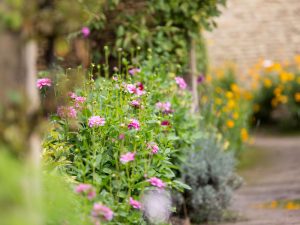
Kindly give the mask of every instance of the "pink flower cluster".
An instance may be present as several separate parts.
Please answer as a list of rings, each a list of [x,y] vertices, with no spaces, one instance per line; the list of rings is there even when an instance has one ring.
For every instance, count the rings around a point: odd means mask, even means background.
[[[168,114],[173,112],[171,109],[171,103],[169,102],[159,102],[157,103],[156,104],[156,108],[164,113]]]
[[[139,201],[135,200],[131,197],[130,196],[129,202],[132,207],[136,209],[141,209],[142,207],[142,205]]]
[[[80,184],[75,188],[75,192],[79,194],[85,194],[89,200],[91,200],[96,197],[96,193],[95,190],[92,185],[88,184],[82,184],[84,183]]]
[[[135,153],[129,152],[128,153],[121,155],[120,160],[123,164],[127,163],[134,160],[135,158]]]
[[[93,116],[89,118],[88,123],[89,127],[93,128],[94,127],[104,126],[105,122],[105,118],[103,118],[99,116]]]
[[[139,68],[132,68],[128,71],[130,75],[134,76],[136,74],[141,72],[141,69]]]
[[[60,116],[62,118],[76,118],[77,116],[77,112],[75,108],[71,106],[60,106],[57,108],[57,112],[58,116]]]
[[[90,31],[89,27],[82,27],[81,31],[82,35],[86,38],[90,35]]]
[[[140,129],[140,125],[138,120],[134,119],[131,119],[129,124],[128,125],[128,129],[132,129],[139,130]]]
[[[180,89],[186,89],[187,85],[185,81],[182,77],[175,77],[175,80],[178,85]]]
[[[146,181],[150,182],[150,184],[159,188],[165,188],[166,186],[166,184],[160,179],[156,177],[153,177],[149,179]]]
[[[140,101],[136,100],[132,100],[130,103],[131,106],[135,108],[139,108],[140,106]]]
[[[47,78],[42,78],[37,80],[36,85],[39,89],[41,89],[46,86],[50,87],[52,84],[52,83],[51,79]]]
[[[159,150],[159,149],[158,145],[154,142],[151,142],[147,144],[147,148],[150,149],[152,154],[156,154]]]
[[[102,203],[95,203],[93,207],[92,214],[92,216],[96,219],[105,219],[107,221],[111,221],[113,218],[114,214],[112,210],[106,206],[101,204]]]
[[[140,82],[136,84],[126,84],[126,88],[129,93],[138,95],[139,96],[140,96],[144,94],[145,94],[144,87],[142,83]]]
[[[81,96],[77,96],[74,92],[69,92],[69,96],[73,99],[75,103],[75,107],[78,109],[81,109],[82,108],[82,104],[86,101],[86,98]]]

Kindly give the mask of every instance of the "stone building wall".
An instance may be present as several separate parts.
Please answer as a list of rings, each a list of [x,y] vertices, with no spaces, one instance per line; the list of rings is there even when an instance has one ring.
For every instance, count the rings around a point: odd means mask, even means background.
[[[228,0],[227,7],[223,9],[223,14],[216,20],[218,27],[213,32],[204,34],[207,40],[208,53],[211,65],[214,67],[222,64],[227,61],[233,62],[237,63],[240,69],[245,69],[257,62],[258,59],[287,60],[292,60],[295,54],[300,54],[300,0]]]

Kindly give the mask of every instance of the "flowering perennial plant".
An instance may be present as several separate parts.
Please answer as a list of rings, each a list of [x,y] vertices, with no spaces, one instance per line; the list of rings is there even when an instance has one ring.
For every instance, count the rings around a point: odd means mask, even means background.
[[[187,187],[177,179],[174,162],[178,162],[180,157],[198,135],[196,119],[189,113],[191,94],[184,90],[186,83],[180,79],[179,87],[168,71],[164,68],[154,68],[149,61],[142,68],[131,71],[132,77],[115,70],[114,79],[99,78],[95,80],[90,78],[85,81],[84,87],[69,94],[70,103],[77,114],[70,122],[66,116],[53,117],[53,129],[44,142],[44,154],[46,163],[55,165],[60,164],[59,169],[81,184],[74,190],[88,200],[84,207],[85,220],[97,224],[103,223],[116,224],[146,224],[143,218],[144,210],[141,199],[145,190],[162,189],[168,190],[173,189],[182,190]],[[53,150],[63,145],[64,151]],[[90,73],[88,77],[93,77]]]

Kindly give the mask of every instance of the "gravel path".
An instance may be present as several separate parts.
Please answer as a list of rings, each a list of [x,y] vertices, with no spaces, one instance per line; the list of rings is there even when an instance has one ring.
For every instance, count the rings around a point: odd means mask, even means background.
[[[244,177],[246,182],[242,188],[238,191],[233,200],[233,210],[237,211],[242,218],[242,219],[234,223],[227,223],[222,225],[300,225],[300,209],[289,210],[282,207],[271,207],[261,206],[273,201],[280,202],[287,200],[300,199],[300,136],[296,137],[276,137],[260,136],[255,138],[255,146],[265,152],[266,159],[259,163],[253,168],[245,173]]]

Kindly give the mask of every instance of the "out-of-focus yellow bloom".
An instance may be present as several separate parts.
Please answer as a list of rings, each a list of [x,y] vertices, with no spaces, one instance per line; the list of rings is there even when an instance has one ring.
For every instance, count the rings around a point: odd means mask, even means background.
[[[238,93],[240,92],[240,89],[238,85],[234,83],[233,84],[232,83],[230,87],[233,92]]]
[[[234,114],[233,112],[233,117],[236,121],[239,117],[239,114],[236,112]]]
[[[295,93],[294,97],[296,102],[300,102],[300,92],[296,92],[298,93]]]
[[[274,209],[278,207],[278,202],[276,201],[272,201],[270,204],[270,208]]]
[[[203,102],[203,103],[207,103],[208,99],[208,97],[204,95],[203,95],[201,99]]]
[[[220,87],[216,87],[215,91],[217,92],[215,93],[221,94],[223,91]]]
[[[217,105],[221,105],[222,103],[222,99],[220,98],[216,98],[215,102],[216,102]]]
[[[207,75],[206,78],[206,82],[210,83],[212,80],[212,79],[211,75]]]
[[[253,107],[254,112],[259,112],[260,110],[260,105],[258,104],[254,104]]]
[[[288,102],[288,97],[284,95],[280,95],[277,97],[279,102],[284,104]]]
[[[295,210],[299,209],[299,206],[293,202],[291,201],[287,202],[287,204],[285,205],[285,209],[290,210]]]
[[[243,96],[246,100],[250,100],[253,99],[253,96],[251,92],[249,91],[245,91],[243,92]]]
[[[231,109],[235,108],[236,104],[234,100],[232,100],[232,99],[228,101],[227,106],[230,110]]]
[[[279,86],[275,88],[273,94],[274,92],[275,97],[276,96],[282,95],[281,94],[283,90],[284,89],[280,86]]]
[[[280,73],[279,76],[282,83],[283,83],[294,80],[295,76],[294,74],[284,71],[285,72]]]
[[[275,98],[274,97],[271,101],[272,108],[273,106],[275,108],[278,104],[279,103],[277,99]]]
[[[227,127],[229,128],[233,128],[234,126],[234,122],[232,120],[228,120],[226,123]]]
[[[263,81],[265,87],[270,88],[272,85],[272,80],[268,78],[265,78]]]
[[[241,130],[241,137],[243,142],[245,142],[249,140],[249,135],[247,129],[243,128]]]
[[[233,98],[234,96],[234,95],[231,91],[227,91],[226,93],[226,97],[229,99]]]
[[[296,64],[300,66],[300,55],[296,55],[294,58],[294,59],[296,63]]]

